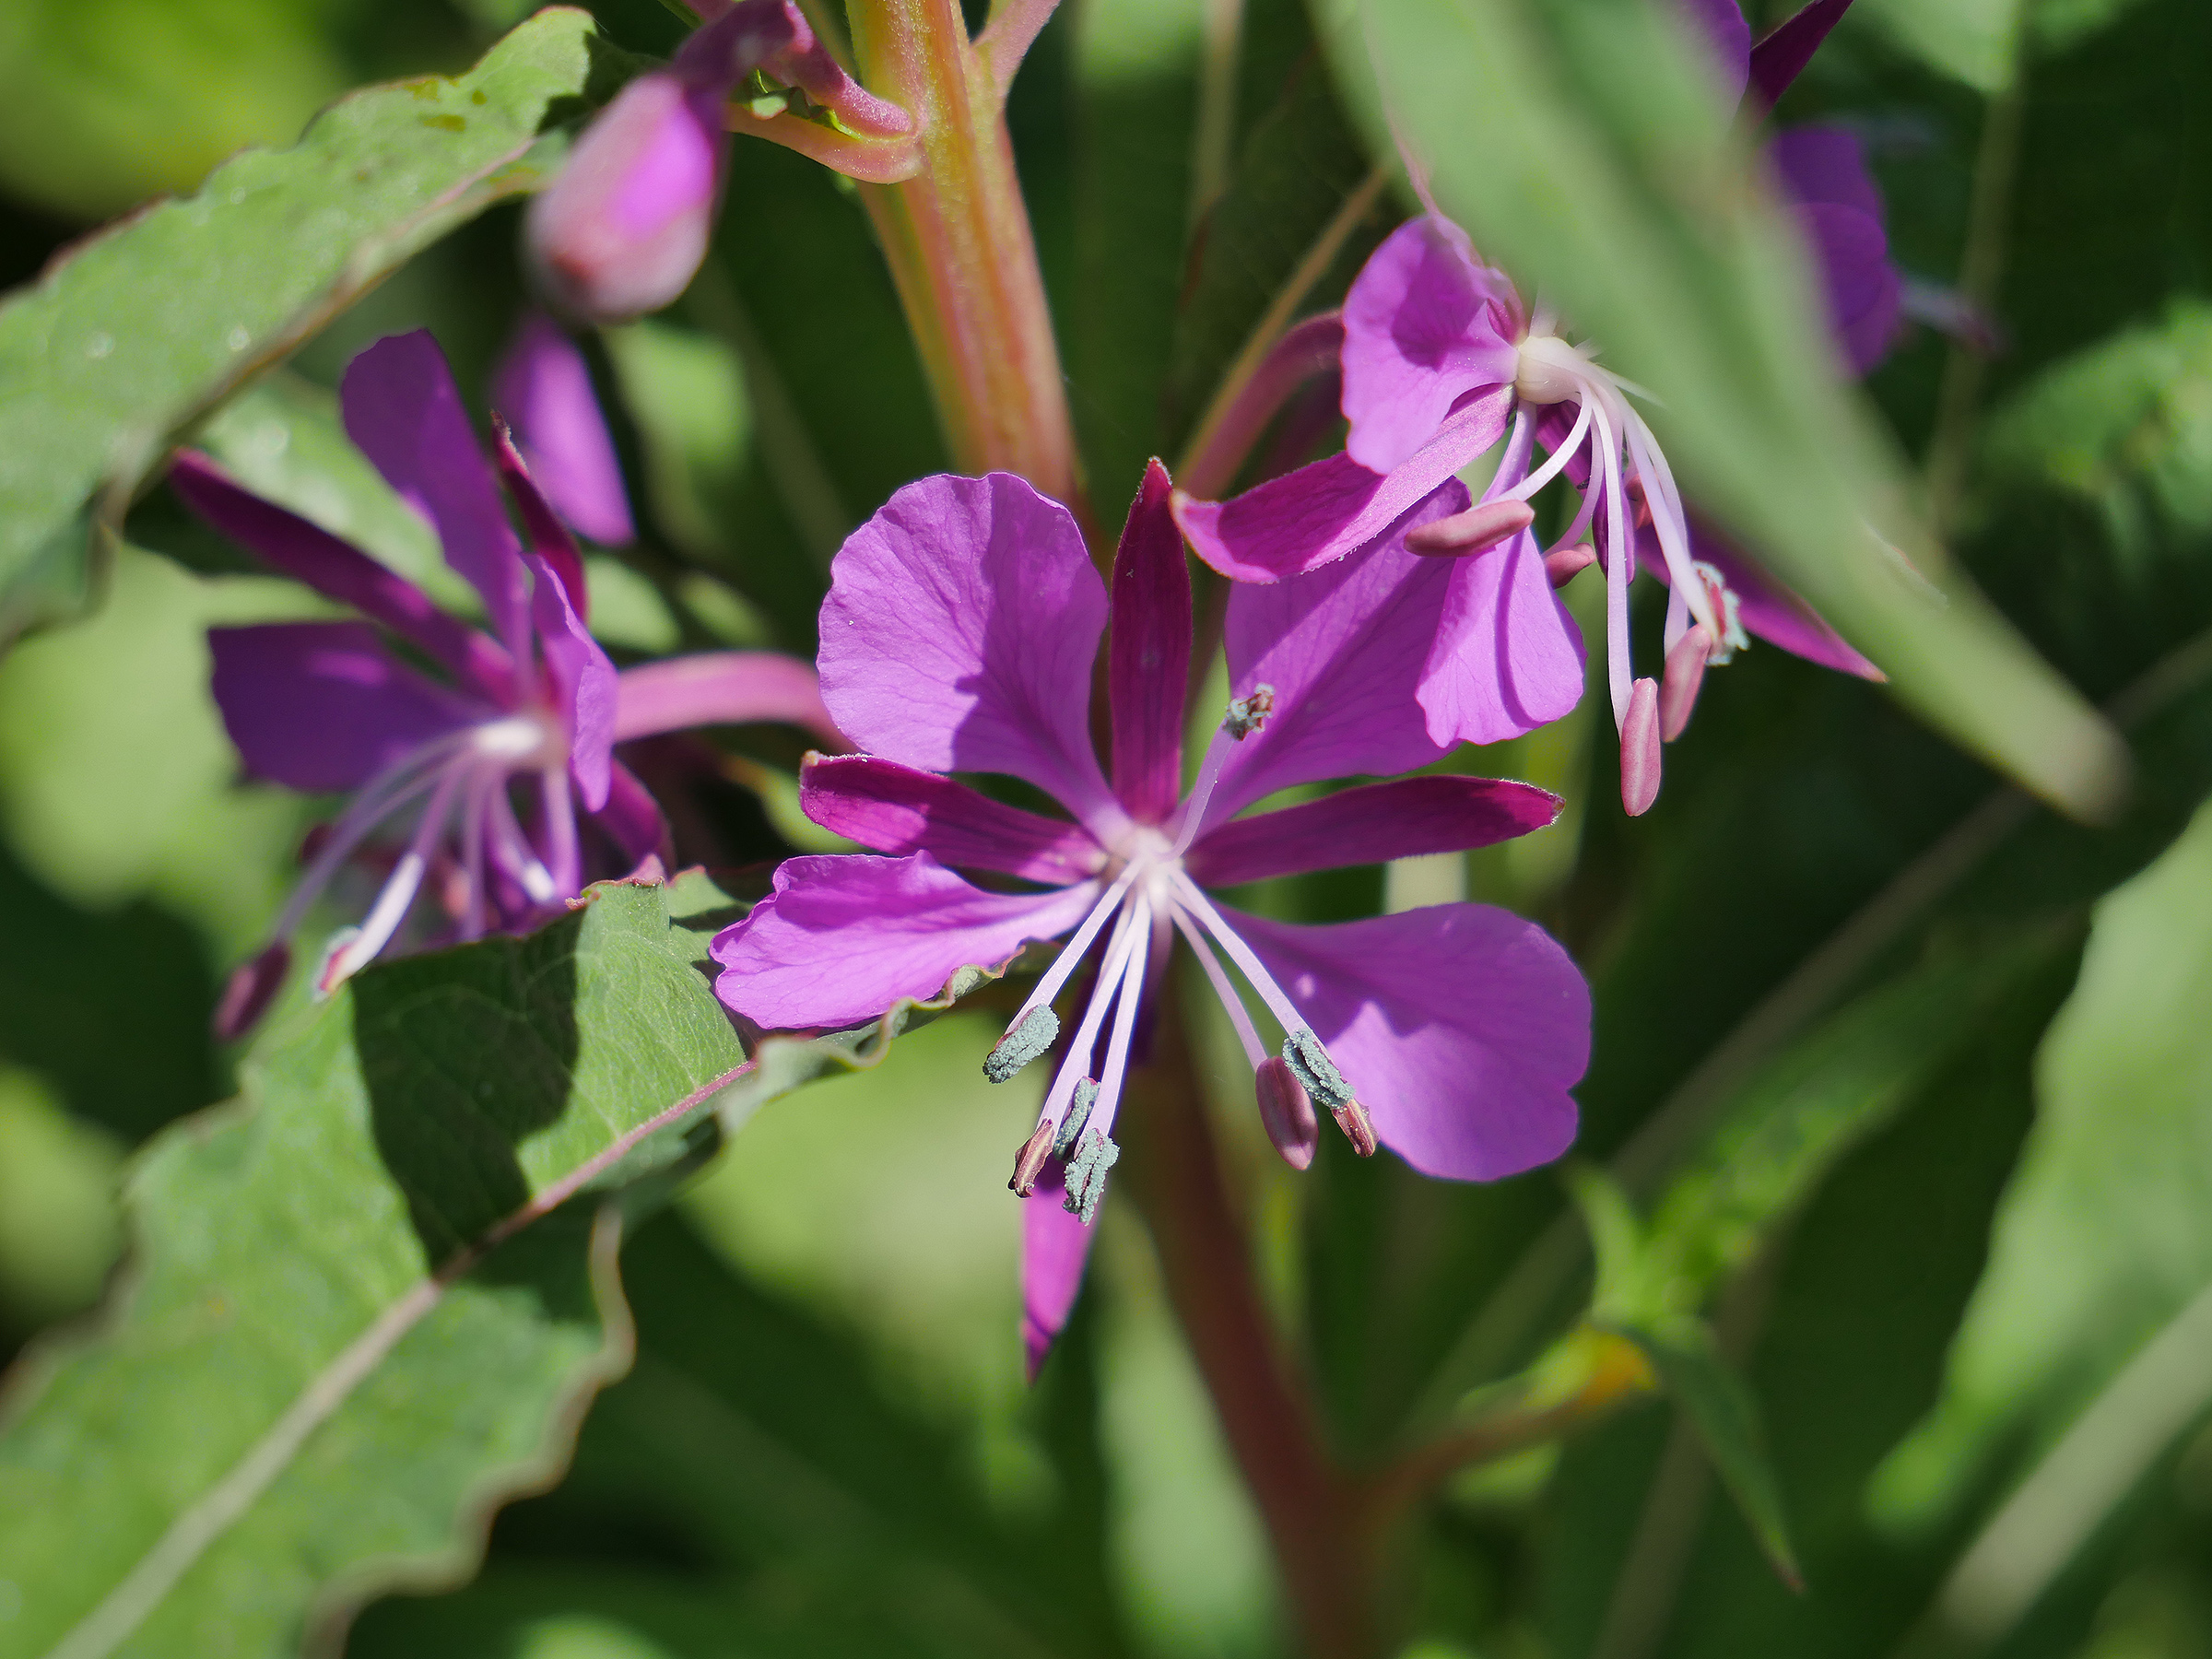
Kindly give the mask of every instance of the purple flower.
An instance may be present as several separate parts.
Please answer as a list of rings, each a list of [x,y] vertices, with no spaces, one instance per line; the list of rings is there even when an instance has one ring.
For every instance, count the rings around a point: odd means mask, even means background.
[[[903,144],[915,129],[907,112],[857,87],[830,57],[791,0],[722,0],[665,67],[643,74],[622,89],[585,133],[559,180],[531,204],[525,239],[540,284],[562,309],[581,317],[611,321],[658,309],[675,300],[690,282],[704,256],[724,179],[732,93],[756,73],[775,76],[806,109],[776,116],[757,129],[779,138],[790,134],[792,141],[865,176],[889,178],[912,170]],[[834,127],[807,120],[817,111],[835,116]],[[870,167],[871,142],[891,152]]]
[[[722,998],[762,1029],[836,1029],[936,993],[965,965],[1007,963],[1027,942],[1070,935],[984,1066],[999,1081],[1050,1048],[1062,1030],[1053,1004],[1088,959],[1096,974],[1012,1182],[1026,1198],[1025,1335],[1033,1371],[1071,1307],[1106,1171],[1118,1155],[1112,1134],[1143,1009],[1180,933],[1218,993],[1252,1063],[1263,1120],[1291,1163],[1311,1160],[1319,1101],[1365,1152],[1380,1142],[1434,1176],[1493,1180],[1559,1157],[1573,1137],[1573,1086],[1588,1059],[1590,1001],[1580,973],[1543,931],[1500,910],[1462,902],[1332,926],[1291,926],[1221,907],[1204,890],[1306,871],[1485,845],[1550,823],[1559,803],[1528,784],[1436,775],[1370,784],[1248,818],[1245,807],[1297,783],[1408,771],[1441,756],[1411,697],[1451,565],[1389,547],[1295,583],[1234,589],[1224,634],[1234,699],[1187,794],[1181,787],[1193,600],[1166,472],[1155,462],[1133,508],[1113,570],[1106,686],[1112,726],[1110,774],[1090,736],[1092,666],[1109,623],[1109,597],[1069,513],[1012,476],[929,478],[903,488],[842,547],[821,618],[823,699],[863,754],[809,762],[801,789],[810,817],[881,854],[793,858],[777,871],[771,894],[714,942]],[[994,772],[1034,785],[1066,808],[1065,819],[1004,805],[944,774]],[[1277,1051],[1263,1041],[1231,975],[1242,978],[1283,1034]],[[1000,878],[980,887],[954,867]]]
[[[589,368],[580,349],[542,312],[527,312],[495,371],[491,397],[509,423],[514,442],[533,481],[567,525],[588,539],[610,547],[627,545],[636,535],[615,448],[592,387]]]
[[[1498,742],[1564,715],[1579,700],[1583,681],[1580,630],[1553,591],[1595,559],[1607,582],[1607,680],[1620,744],[1623,806],[1633,815],[1648,809],[1660,787],[1661,745],[1685,729],[1706,665],[1726,662],[1755,632],[1816,662],[1874,677],[1879,673],[1797,597],[1764,578],[1687,510],[1661,449],[1632,401],[1641,392],[1597,364],[1593,347],[1571,344],[1548,312],[1529,312],[1506,276],[1480,261],[1463,229],[1433,212],[1394,231],[1354,280],[1342,312],[1342,409],[1350,428],[1346,451],[1220,503],[1177,498],[1175,515],[1204,559],[1238,582],[1278,582],[1399,539],[1415,553],[1457,556],[1436,631],[1427,645],[1417,694],[1435,742]],[[1834,198],[1802,207],[1812,246],[1829,258],[1841,345],[1857,357],[1877,354],[1895,327],[1897,293],[1874,194],[1854,147],[1816,131],[1784,147],[1776,162],[1805,192]],[[1734,0],[1683,0],[1714,41],[1724,78],[1738,96],[1748,79],[1770,100],[1795,73],[1849,1],[1816,0],[1754,48]],[[1634,674],[1628,625],[1629,587],[1639,564],[1669,585],[1663,680]],[[1482,502],[1435,521],[1435,493],[1504,437],[1504,454]],[[1536,544],[1529,499],[1560,475],[1582,491],[1581,511],[1548,550]]]
[[[665,830],[653,798],[613,754],[616,742],[706,721],[792,720],[836,739],[808,667],[773,653],[731,653],[653,664],[619,675],[585,629],[586,587],[578,552],[495,416],[498,470],[488,465],[437,345],[423,332],[380,339],[348,365],[340,394],[347,430],[389,483],[439,534],[447,560],[483,597],[488,632],[442,614],[418,588],[316,525],[243,489],[204,455],[181,452],[170,477],[178,495],[199,515],[284,571],[367,618],[211,629],[215,700],[250,773],[308,793],[350,793],[354,800],[319,841],[266,948],[235,975],[218,1012],[218,1031],[235,1038],[257,1018],[285,978],[291,935],[336,873],[387,823],[410,823],[404,845],[361,923],[333,939],[316,978],[324,994],[388,947],[427,888],[439,897],[449,924],[431,933],[462,940],[544,920],[581,889],[590,863],[626,870],[662,846]],[[374,623],[443,672],[435,679],[402,659]],[[519,540],[501,499],[501,483],[528,536]]]

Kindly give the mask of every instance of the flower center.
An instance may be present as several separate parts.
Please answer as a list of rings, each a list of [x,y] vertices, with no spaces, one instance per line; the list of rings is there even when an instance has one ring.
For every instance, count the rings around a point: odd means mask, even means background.
[[[566,764],[568,746],[565,732],[548,710],[531,710],[513,712],[477,725],[469,734],[469,747],[476,756],[503,771],[550,770]]]
[[[1593,367],[1586,353],[1553,334],[1532,334],[1520,343],[1515,386],[1517,396],[1532,405],[1549,406],[1582,397]]]

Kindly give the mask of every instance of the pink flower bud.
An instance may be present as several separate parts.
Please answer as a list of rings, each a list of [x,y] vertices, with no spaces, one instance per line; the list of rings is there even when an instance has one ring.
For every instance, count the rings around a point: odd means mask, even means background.
[[[624,88],[579,141],[564,173],[532,204],[526,224],[526,245],[536,277],[558,306],[583,319],[612,322],[662,308],[680,295],[702,263],[712,225],[727,139],[723,122],[724,91],[667,71],[642,76]]]

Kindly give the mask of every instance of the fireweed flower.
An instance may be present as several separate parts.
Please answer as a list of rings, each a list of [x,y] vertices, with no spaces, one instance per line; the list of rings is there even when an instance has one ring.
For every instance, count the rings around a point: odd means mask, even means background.
[[[180,453],[170,477],[179,497],[211,525],[368,621],[312,621],[210,629],[214,693],[227,728],[251,774],[307,793],[351,793],[346,811],[322,835],[262,954],[236,972],[218,1010],[218,1030],[233,1039],[252,1025],[281,985],[290,960],[290,937],[332,880],[386,825],[401,825],[405,842],[361,922],[333,938],[316,974],[324,994],[388,947],[428,891],[443,917],[420,930],[426,936],[462,941],[545,920],[582,888],[590,864],[618,874],[662,848],[665,830],[653,799],[613,754],[616,742],[711,721],[794,720],[835,740],[809,667],[768,653],[671,659],[618,673],[585,629],[586,589],[579,553],[495,416],[498,474],[486,461],[437,345],[420,332],[379,340],[348,365],[340,394],[347,430],[397,493],[438,532],[448,563],[482,595],[488,632],[446,616],[415,585],[320,527],[244,490],[203,455]],[[377,624],[445,674],[435,680],[401,658],[371,624]],[[520,541],[501,502],[501,483],[528,536]],[[571,435],[584,414],[564,416]]]
[[[1366,1153],[1381,1143],[1432,1176],[1493,1180],[1559,1157],[1574,1135],[1573,1086],[1588,1060],[1590,1004],[1582,975],[1541,929],[1495,908],[1460,902],[1326,927],[1286,924],[1227,909],[1205,891],[1280,875],[1481,846],[1550,823],[1559,803],[1527,784],[1439,775],[1373,783],[1253,818],[1237,816],[1263,797],[1300,782],[1404,771],[1439,758],[1411,692],[1450,564],[1389,547],[1298,582],[1234,589],[1224,626],[1233,699],[1187,794],[1180,787],[1193,600],[1165,471],[1155,463],[1133,509],[1113,569],[1107,676],[1112,782],[1090,737],[1092,665],[1109,622],[1109,599],[1069,513],[1013,476],[928,478],[901,489],[840,552],[820,621],[823,699],[861,754],[809,761],[801,797],[815,820],[883,854],[796,857],[779,867],[770,896],[714,941],[724,1003],[761,1029],[834,1029],[936,993],[965,965],[1006,963],[1030,941],[1068,937],[984,1065],[1001,1081],[1060,1041],[1056,1002],[1087,961],[1096,968],[1011,1183],[1025,1198],[1025,1339],[1033,1372],[1074,1302],[1140,1022],[1179,933],[1218,995],[1251,1062],[1262,1120],[1289,1162],[1311,1161],[1322,1107]],[[944,774],[1002,773],[1041,788],[1070,815],[1058,819],[1000,804]],[[1265,1040],[1235,982],[1241,977],[1281,1036]],[[989,888],[962,878],[952,865],[1002,878]]]
[[[585,133],[559,180],[531,204],[525,242],[541,286],[564,311],[598,321],[623,318],[661,308],[681,294],[703,260],[724,181],[729,126],[738,124],[874,182],[888,182],[912,173],[914,121],[904,111],[860,88],[835,64],[790,0],[722,0],[700,7],[712,14],[665,67],[647,72],[622,89]],[[730,101],[743,82],[780,83],[734,112]]]
[[[1683,731],[1707,665],[1724,663],[1756,633],[1813,660],[1864,676],[1877,672],[1799,599],[1766,580],[1688,512],[1657,441],[1635,406],[1641,391],[1601,367],[1592,347],[1571,343],[1548,311],[1527,309],[1507,277],[1483,263],[1460,228],[1432,211],[1394,231],[1354,280],[1341,316],[1342,409],[1349,427],[1346,451],[1220,503],[1178,498],[1176,515],[1203,559],[1236,580],[1266,582],[1313,570],[1400,535],[1415,552],[1461,556],[1419,681],[1418,697],[1436,741],[1497,742],[1562,716],[1579,700],[1583,683],[1580,631],[1552,590],[1596,559],[1607,582],[1607,681],[1621,746],[1622,803],[1632,815],[1648,809],[1659,788],[1661,743]],[[1774,157],[1779,175],[1799,192],[1801,223],[1824,273],[1840,349],[1857,369],[1877,358],[1896,330],[1899,294],[1873,187],[1849,135],[1825,131],[1799,135]],[[1753,48],[1735,0],[1684,0],[1684,8],[1711,36],[1727,90],[1767,104],[1792,80],[1844,6],[1817,0]],[[1640,564],[1669,586],[1662,679],[1634,674],[1628,625],[1629,587]],[[1481,503],[1408,533],[1406,518],[1502,437],[1506,449]],[[1537,547],[1529,499],[1562,474],[1582,494],[1574,523],[1548,549]]]

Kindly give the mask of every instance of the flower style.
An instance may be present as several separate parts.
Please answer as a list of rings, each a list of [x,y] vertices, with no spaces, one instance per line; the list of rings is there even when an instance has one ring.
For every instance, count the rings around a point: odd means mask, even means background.
[[[688,37],[668,65],[641,75],[620,91],[581,139],[563,174],[530,206],[525,239],[540,284],[561,308],[580,317],[611,321],[654,310],[674,300],[690,282],[704,256],[724,181],[729,127],[735,124],[786,143],[853,175],[881,183],[910,175],[919,164],[911,115],[854,84],[821,46],[792,0],[721,0],[700,7],[714,15]],[[732,109],[731,97],[748,78],[771,76],[784,86]]]
[[[1025,1339],[1033,1372],[1072,1307],[1106,1172],[1118,1155],[1112,1135],[1143,1013],[1179,932],[1215,989],[1252,1065],[1262,1118],[1288,1161],[1302,1169],[1315,1149],[1318,1101],[1365,1153],[1382,1143],[1430,1175],[1493,1180],[1559,1157],[1574,1135],[1573,1086],[1588,1060],[1590,1002],[1581,974],[1542,930],[1496,908],[1459,902],[1326,927],[1286,924],[1221,907],[1204,890],[1300,872],[1482,846],[1550,823],[1559,803],[1528,784],[1437,775],[1368,784],[1272,812],[1237,816],[1264,797],[1301,782],[1404,771],[1439,758],[1411,693],[1451,564],[1388,547],[1299,582],[1234,589],[1224,629],[1234,700],[1186,794],[1180,784],[1193,600],[1166,471],[1154,462],[1129,517],[1113,571],[1106,687],[1112,723],[1110,782],[1090,737],[1092,666],[1109,621],[1109,597],[1068,512],[1011,476],[928,478],[902,489],[842,547],[820,620],[823,699],[862,754],[808,761],[801,798],[812,818],[880,853],[796,858],[780,866],[770,896],[714,941],[720,996],[762,1029],[830,1029],[875,1018],[900,999],[932,996],[965,965],[1007,963],[1028,942],[1069,935],[984,1065],[1000,1081],[1048,1050],[1063,1030],[1053,1003],[1095,952],[1092,985],[1011,1182],[1025,1207]],[[1002,773],[1042,789],[1070,814],[1058,819],[998,803],[945,773]],[[1234,970],[1284,1034],[1271,1053],[1230,976]],[[1034,885],[1024,891],[971,884],[950,865]]]
[[[1622,804],[1631,815],[1649,809],[1660,786],[1662,744],[1685,729],[1707,665],[1724,663],[1755,633],[1830,666],[1878,678],[1877,671],[1794,595],[1766,580],[1688,512],[1657,441],[1632,402],[1641,391],[1598,365],[1592,348],[1569,343],[1549,312],[1526,308],[1506,276],[1482,263],[1461,229],[1434,211],[1394,231],[1354,280],[1342,312],[1342,408],[1350,428],[1346,451],[1220,503],[1178,498],[1177,519],[1208,564],[1241,582],[1269,582],[1312,571],[1398,535],[1416,552],[1460,556],[1436,633],[1427,650],[1418,695],[1435,740],[1489,742],[1518,735],[1571,711],[1582,691],[1582,640],[1554,589],[1594,562],[1602,562],[1607,584],[1607,680],[1621,747]],[[1849,135],[1822,131],[1788,136],[1776,166],[1799,190],[1808,242],[1822,258],[1840,347],[1860,369],[1880,354],[1897,326],[1898,289],[1872,185]],[[1816,0],[1753,48],[1735,0],[1685,0],[1685,9],[1707,29],[1732,90],[1769,101],[1786,87],[1845,6]],[[1629,586],[1640,563],[1669,586],[1663,679],[1637,677],[1628,625]],[[1506,449],[1482,503],[1408,534],[1406,515],[1503,437]],[[1583,493],[1580,512],[1548,550],[1536,546],[1529,499],[1561,474]]]
[[[340,394],[347,431],[404,500],[438,532],[448,563],[482,595],[488,633],[445,616],[418,587],[318,526],[243,489],[204,455],[181,452],[170,475],[176,492],[200,516],[285,572],[368,618],[211,629],[215,700],[250,773],[306,793],[352,793],[353,801],[320,840],[265,949],[233,976],[217,1013],[218,1032],[235,1039],[257,1019],[286,978],[292,935],[319,895],[380,827],[413,813],[408,839],[359,925],[334,937],[316,976],[325,994],[389,946],[428,887],[450,923],[441,936],[465,940],[543,921],[580,890],[594,854],[625,871],[663,846],[665,829],[653,799],[613,754],[618,741],[710,721],[789,720],[837,740],[807,665],[770,653],[733,653],[654,663],[618,674],[586,629],[584,570],[575,546],[524,465],[503,424],[494,418],[497,482],[471,428],[442,356],[427,332],[380,339],[348,365]],[[437,681],[404,661],[371,624],[379,625],[445,673]],[[563,415],[564,430],[598,420],[596,406]],[[528,536],[520,542],[501,503],[501,483]]]

